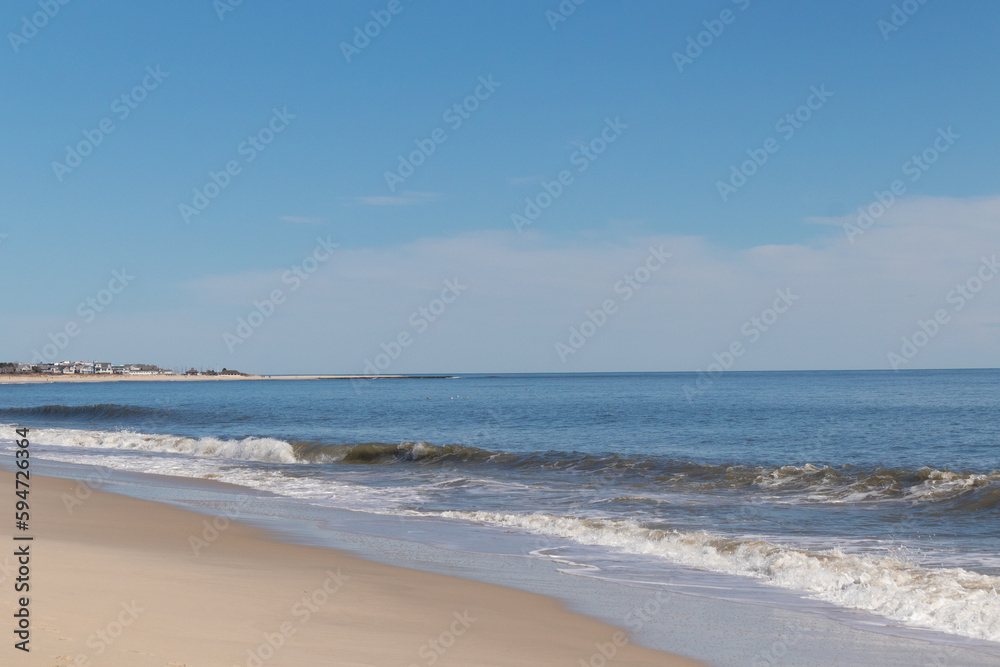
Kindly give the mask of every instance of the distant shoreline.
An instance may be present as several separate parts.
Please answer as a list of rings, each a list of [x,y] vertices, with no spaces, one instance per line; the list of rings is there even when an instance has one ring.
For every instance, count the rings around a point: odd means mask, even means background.
[[[120,381],[139,382],[184,381],[234,381],[257,380],[333,380],[356,379],[444,379],[455,376],[442,375],[424,376],[390,375],[297,375],[281,376],[259,375],[216,375],[212,376],[164,375],[69,375],[27,374],[23,375],[0,375],[0,384],[65,383],[116,382]]]

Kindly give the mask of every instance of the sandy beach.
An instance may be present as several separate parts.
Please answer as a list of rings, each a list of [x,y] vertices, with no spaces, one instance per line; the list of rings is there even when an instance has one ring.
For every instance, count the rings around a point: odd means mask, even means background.
[[[328,665],[604,665],[641,665],[697,665],[701,663],[632,645],[622,630],[564,609],[554,599],[493,585],[374,563],[331,550],[280,543],[261,530],[160,504],[93,490],[83,501],[66,504],[66,494],[77,494],[78,481],[32,476],[30,500],[34,541],[30,543],[31,654],[3,646],[4,664],[59,666]],[[15,574],[14,556],[0,557],[0,574],[6,590]],[[5,470],[0,477],[3,497],[14,498],[13,474]],[[0,596],[1,613],[10,620],[15,610],[13,593]],[[5,522],[2,536],[11,545],[11,526]]]

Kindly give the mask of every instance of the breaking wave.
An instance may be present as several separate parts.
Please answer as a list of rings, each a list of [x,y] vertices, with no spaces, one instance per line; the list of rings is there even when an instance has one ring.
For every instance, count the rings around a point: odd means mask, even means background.
[[[569,539],[582,544],[609,547],[621,553],[660,557],[673,563],[715,572],[752,577],[772,586],[807,592],[811,597],[844,607],[862,610],[908,624],[973,638],[1000,642],[1000,577],[984,575],[959,568],[933,569],[907,563],[892,558],[850,555],[839,550],[807,551],[756,539],[727,537],[706,532],[685,532],[647,527],[633,520],[611,519],[587,519],[536,514],[526,515],[487,512],[447,511],[439,516],[478,522],[543,535]]]
[[[1000,507],[1000,471],[984,472],[939,470],[929,467],[909,470],[804,464],[779,466],[713,465],[674,460],[665,457],[634,455],[568,453],[551,451],[510,453],[460,445],[436,445],[423,442],[333,444],[251,436],[235,439],[201,438],[122,431],[54,429],[35,429],[35,439],[41,443],[67,447],[100,448],[181,454],[192,456],[278,464],[345,465],[397,465],[448,466],[476,470],[485,475],[494,467],[522,473],[542,473],[555,476],[579,474],[589,482],[626,483],[635,491],[644,490],[648,493],[726,493],[763,495],[776,502],[831,504],[889,502],[932,504],[945,511],[984,511]],[[119,410],[154,410],[108,404],[98,406],[18,408],[12,410],[78,410],[111,416]],[[662,502],[641,492],[632,492],[615,500]]]
[[[181,436],[137,433],[129,431],[109,431],[41,428],[32,430],[32,441],[38,444],[71,448],[128,450],[138,452],[179,454],[202,458],[217,458],[279,464],[292,464],[301,462],[294,455],[292,446],[286,442],[271,438],[248,437],[241,439],[222,439],[210,437],[194,438]]]

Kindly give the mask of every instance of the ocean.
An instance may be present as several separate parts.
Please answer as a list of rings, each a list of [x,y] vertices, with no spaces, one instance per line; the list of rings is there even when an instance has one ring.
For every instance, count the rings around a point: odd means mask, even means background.
[[[215,479],[265,492],[277,514],[308,506],[310,517],[353,515],[352,531],[407,532],[414,541],[468,553],[508,553],[560,563],[566,573],[638,586],[687,587],[702,596],[805,609],[851,622],[954,637],[1000,646],[1000,370],[963,371],[729,373],[707,378],[685,373],[533,375],[475,375],[406,379],[0,385],[0,438],[10,439],[15,424],[31,428],[35,473],[45,474],[45,461],[103,466],[113,471]]]

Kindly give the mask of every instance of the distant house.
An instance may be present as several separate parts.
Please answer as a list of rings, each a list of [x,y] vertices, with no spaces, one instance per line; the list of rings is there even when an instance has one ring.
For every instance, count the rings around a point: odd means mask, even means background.
[[[242,375],[244,374],[236,370],[230,369],[225,369],[225,368],[218,374],[223,375]]]
[[[108,362],[101,362],[71,361],[65,360],[60,362],[34,364],[17,362],[8,362],[0,363],[0,373],[36,373],[55,374],[110,375],[114,374],[137,375],[174,375],[175,371],[161,369],[155,365],[145,364],[137,364],[125,365]],[[196,374],[203,374],[191,369]],[[233,370],[233,374],[241,374]]]

